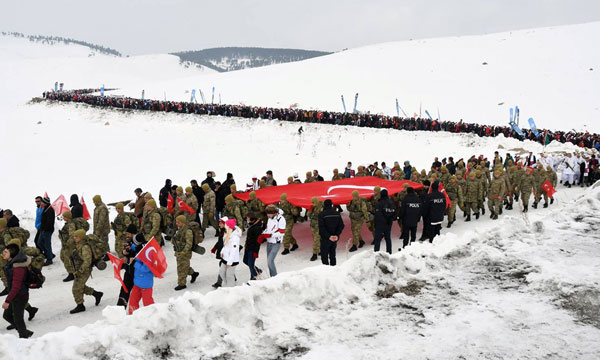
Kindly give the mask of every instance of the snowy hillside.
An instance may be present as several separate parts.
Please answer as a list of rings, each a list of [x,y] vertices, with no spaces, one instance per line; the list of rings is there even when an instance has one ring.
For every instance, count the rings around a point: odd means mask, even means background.
[[[396,115],[395,98],[409,116],[427,110],[436,118],[438,109],[442,119],[487,124],[507,124],[509,116],[508,108],[518,105],[521,110],[521,123],[533,116],[539,128],[600,131],[600,73],[600,48],[594,45],[600,42],[600,22],[578,25],[510,32],[487,35],[443,38],[386,43],[354,49],[297,63],[284,64],[224,74],[168,80],[146,87],[147,96],[162,100],[165,90],[169,99],[187,100],[186,89],[199,88],[208,95],[213,85],[222,96],[223,103],[284,107],[297,103],[299,107],[343,111],[340,96],[344,94],[347,108],[351,111],[355,93],[359,93],[358,110]],[[125,92],[130,95],[139,95],[140,88],[134,85]]]

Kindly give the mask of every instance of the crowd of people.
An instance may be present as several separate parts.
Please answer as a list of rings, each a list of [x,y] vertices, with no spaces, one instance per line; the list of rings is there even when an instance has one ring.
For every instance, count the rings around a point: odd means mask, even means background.
[[[214,172],[208,171],[202,183],[191,179],[190,186],[176,185],[168,178],[156,197],[138,187],[134,191],[136,198],[131,202],[114,204],[116,214],[111,221],[108,207],[99,194],[93,197],[94,207],[90,224],[84,217],[87,212],[76,194],[71,196],[69,210],[56,214],[48,197],[37,196],[34,244],[28,243],[30,232],[20,226],[19,220],[10,209],[1,210],[0,223],[1,276],[4,287],[4,317],[9,323],[9,329],[17,329],[20,337],[29,337],[33,333],[26,328],[23,317],[26,310],[31,321],[38,309],[29,304],[28,295],[33,281],[44,266],[52,266],[56,261],[52,246],[57,216],[63,222],[57,238],[61,241],[60,258],[66,273],[65,282],[73,282],[72,290],[75,306],[69,313],[74,314],[85,311],[84,295],[92,297],[96,306],[100,304],[103,293],[86,285],[94,268],[103,269],[110,257],[119,258],[124,276],[118,304],[126,307],[130,313],[137,309],[141,300],[146,306],[153,303],[152,293],[154,274],[146,264],[136,259],[136,255],[153,238],[162,246],[172,245],[177,265],[177,291],[185,289],[188,281],[193,284],[200,274],[189,265],[194,253],[203,254],[205,249],[200,245],[210,227],[215,231],[216,242],[211,250],[219,264],[214,288],[237,285],[236,269],[241,262],[248,267],[251,281],[263,278],[263,271],[255,265],[262,243],[266,242],[267,267],[270,277],[277,276],[276,258],[278,254],[288,255],[300,247],[293,233],[295,223],[308,222],[312,233],[312,262],[321,257],[322,264],[336,266],[336,249],[344,227],[343,208],[329,199],[322,201],[314,196],[309,207],[304,209],[291,204],[284,192],[276,204],[264,204],[255,193],[260,189],[278,185],[270,169],[261,177],[255,176],[239,191],[233,175],[229,172],[224,182],[216,181]],[[392,253],[392,227],[397,223],[401,233],[401,251],[417,239],[417,227],[422,223],[422,232],[419,240],[432,242],[441,231],[444,220],[449,229],[457,220],[457,209],[462,210],[464,222],[476,221],[489,210],[490,219],[497,219],[505,211],[512,211],[515,205],[526,215],[532,198],[532,208],[547,207],[554,202],[552,189],[563,183],[564,187],[589,186],[600,178],[600,169],[596,156],[579,153],[559,155],[529,154],[522,156],[507,154],[504,159],[497,151],[490,161],[482,155],[456,161],[451,157],[434,160],[429,169],[419,171],[408,161],[387,166],[385,162],[359,166],[355,169],[350,161],[342,171],[333,170],[331,180],[367,176],[404,182],[402,192],[391,194],[385,189],[375,186],[373,196],[363,199],[356,190],[352,194],[353,199],[346,205],[352,231],[352,245],[348,250],[353,252],[367,244],[362,235],[365,223],[370,233],[369,240],[375,251],[380,251],[381,240],[385,240],[386,252]],[[325,181],[317,169],[307,173],[303,182],[296,173],[287,178],[287,184]],[[249,201],[241,201],[236,194],[249,191]],[[111,229],[114,234],[113,246],[108,245]]]
[[[83,90],[61,91],[57,92],[51,91],[43,93],[43,98],[53,101],[74,102],[83,103],[94,106],[125,109],[168,112],[262,119],[270,119],[294,122],[319,123],[376,128],[385,128],[412,131],[442,131],[456,133],[472,133],[482,137],[492,137],[502,135],[522,140],[526,139],[544,144],[554,141],[565,143],[571,143],[583,148],[594,148],[600,151],[600,135],[587,132],[564,131],[539,129],[537,135],[530,129],[521,129],[525,137],[520,136],[509,126],[498,126],[450,121],[441,121],[437,119],[424,119],[420,117],[406,118],[366,113],[353,113],[295,109],[297,108],[273,108],[242,105],[200,104],[192,102],[165,101],[124,97],[92,95],[100,89],[81,89]]]

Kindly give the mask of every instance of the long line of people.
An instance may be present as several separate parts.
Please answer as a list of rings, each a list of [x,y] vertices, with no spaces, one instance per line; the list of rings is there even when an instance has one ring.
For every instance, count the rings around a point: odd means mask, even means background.
[[[200,274],[189,266],[193,253],[203,253],[202,243],[208,227],[214,227],[216,242],[211,251],[220,263],[217,279],[213,287],[234,286],[237,281],[236,269],[241,261],[248,267],[251,280],[263,278],[263,272],[256,264],[262,242],[266,242],[267,267],[271,277],[278,275],[275,260],[283,245],[282,255],[287,255],[300,247],[293,233],[294,224],[308,221],[312,232],[313,241],[311,262],[317,260],[320,254],[323,265],[336,265],[336,250],[344,225],[341,207],[334,207],[331,200],[312,199],[310,208],[303,209],[291,204],[284,192],[277,204],[264,204],[256,196],[256,190],[277,185],[271,170],[262,177],[255,176],[245,185],[251,199],[245,202],[233,196],[239,192],[232,173],[228,173],[225,182],[215,181],[215,173],[208,170],[206,179],[200,182],[191,179],[189,187],[176,186],[168,178],[159,193],[158,205],[151,193],[135,188],[136,198],[131,202],[114,204],[117,215],[110,221],[108,208],[99,194],[93,197],[94,207],[91,226],[83,217],[86,212],[76,195],[71,196],[70,209],[61,213],[63,225],[58,234],[61,244],[60,258],[67,274],[63,282],[73,281],[72,292],[76,305],[71,314],[85,311],[84,294],[93,297],[95,305],[100,305],[103,293],[86,285],[94,267],[103,270],[109,255],[121,259],[125,288],[120,290],[118,304],[127,307],[130,313],[139,307],[140,299],[146,305],[153,303],[152,292],[154,274],[134,256],[154,237],[163,247],[170,241],[177,263],[177,290],[186,289],[188,276],[193,284]],[[455,222],[457,207],[463,210],[465,222],[476,220],[485,213],[487,202],[490,218],[495,219],[505,210],[513,210],[514,201],[522,203],[522,211],[527,212],[530,198],[533,194],[533,208],[537,208],[543,196],[545,208],[555,200],[545,184],[557,187],[557,170],[562,173],[561,183],[567,188],[574,185],[587,186],[600,179],[600,168],[595,155],[577,154],[554,155],[542,154],[537,158],[531,153],[523,157],[507,154],[505,160],[496,152],[491,161],[481,155],[455,161],[452,157],[434,160],[429,171],[419,171],[406,160],[403,167],[396,161],[392,167],[377,162],[354,169],[350,161],[342,172],[333,169],[332,181],[350,177],[372,176],[388,180],[407,180],[424,185],[418,190],[405,183],[401,192],[390,196],[386,189],[375,187],[373,197],[363,199],[356,190],[352,195],[353,199],[346,206],[352,229],[352,253],[365,245],[362,235],[365,222],[371,234],[374,251],[380,251],[381,240],[385,240],[386,252],[392,253],[392,227],[396,221],[401,231],[402,244],[400,251],[415,241],[419,222],[423,224],[422,234],[419,240],[432,242],[441,231],[443,220],[447,217],[447,228]],[[30,321],[38,310],[27,302],[32,278],[19,267],[37,263],[36,269],[53,265],[55,256],[52,249],[55,215],[49,198],[38,196],[35,226],[37,230],[33,247],[28,245],[29,231],[20,227],[19,220],[10,209],[0,210],[0,246],[3,254],[1,275],[5,288],[1,295],[8,295],[3,306],[11,328],[16,328],[22,337],[31,336],[31,332],[24,327],[23,312],[28,310]],[[307,172],[305,182],[324,181],[317,170]],[[288,184],[302,182],[295,173],[286,180]],[[111,252],[109,237],[111,229],[114,233],[114,245]],[[125,212],[126,205],[132,212]]]
[[[323,123],[331,124],[378,128],[385,128],[412,131],[443,131],[457,133],[472,133],[482,137],[493,137],[501,134],[507,137],[513,137],[521,140],[525,139],[545,144],[554,141],[574,144],[583,148],[594,148],[600,150],[600,134],[584,132],[549,130],[541,129],[537,135],[530,129],[522,128],[523,138],[508,126],[498,126],[450,121],[441,121],[437,119],[422,118],[418,116],[407,118],[366,113],[347,113],[326,111],[306,110],[294,108],[273,108],[242,105],[200,104],[191,102],[165,101],[146,99],[138,99],[127,97],[92,95],[101,89],[84,89],[79,90],[53,92],[53,91],[43,92],[43,98],[51,101],[80,102],[95,106],[125,109],[169,112],[249,118],[272,119],[295,122]]]

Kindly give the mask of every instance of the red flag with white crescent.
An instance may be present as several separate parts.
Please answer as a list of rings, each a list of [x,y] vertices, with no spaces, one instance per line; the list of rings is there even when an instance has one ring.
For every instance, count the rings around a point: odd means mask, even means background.
[[[165,255],[162,249],[159,245],[156,239],[153,237],[138,253],[135,258],[140,261],[142,261],[151,271],[156,277],[160,278],[164,277],[161,275],[167,270],[167,264]]]
[[[171,214],[173,213],[174,201],[170,192],[168,194],[167,204],[167,208],[170,215]]]
[[[554,187],[550,184],[550,182],[546,179],[542,186],[541,187],[546,193],[548,197],[553,198],[553,194],[557,192]]]
[[[66,211],[70,210],[68,204],[64,195],[60,195],[52,204],[51,207],[55,210],[55,214],[58,216],[62,216],[62,214]]]
[[[118,258],[111,254],[111,253],[107,252],[107,254],[113,267],[114,277],[115,279],[119,280],[125,292],[128,293],[129,291],[126,287],[122,278],[120,274],[120,271],[124,262],[124,260]]]
[[[177,197],[177,204],[180,210],[189,212],[191,215],[195,214],[195,212],[188,204],[184,202],[181,198]]]

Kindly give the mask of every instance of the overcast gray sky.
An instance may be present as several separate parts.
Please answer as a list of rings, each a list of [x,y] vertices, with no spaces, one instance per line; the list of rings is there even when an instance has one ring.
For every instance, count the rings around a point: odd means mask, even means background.
[[[90,42],[113,48],[125,54],[159,53],[227,46],[283,47],[333,51],[381,42],[441,36],[480,34],[519,29],[596,21],[600,21],[600,0],[321,0],[123,0],[78,1],[66,0],[8,0],[3,2],[0,13],[0,30],[21,32],[27,34],[57,35]]]

